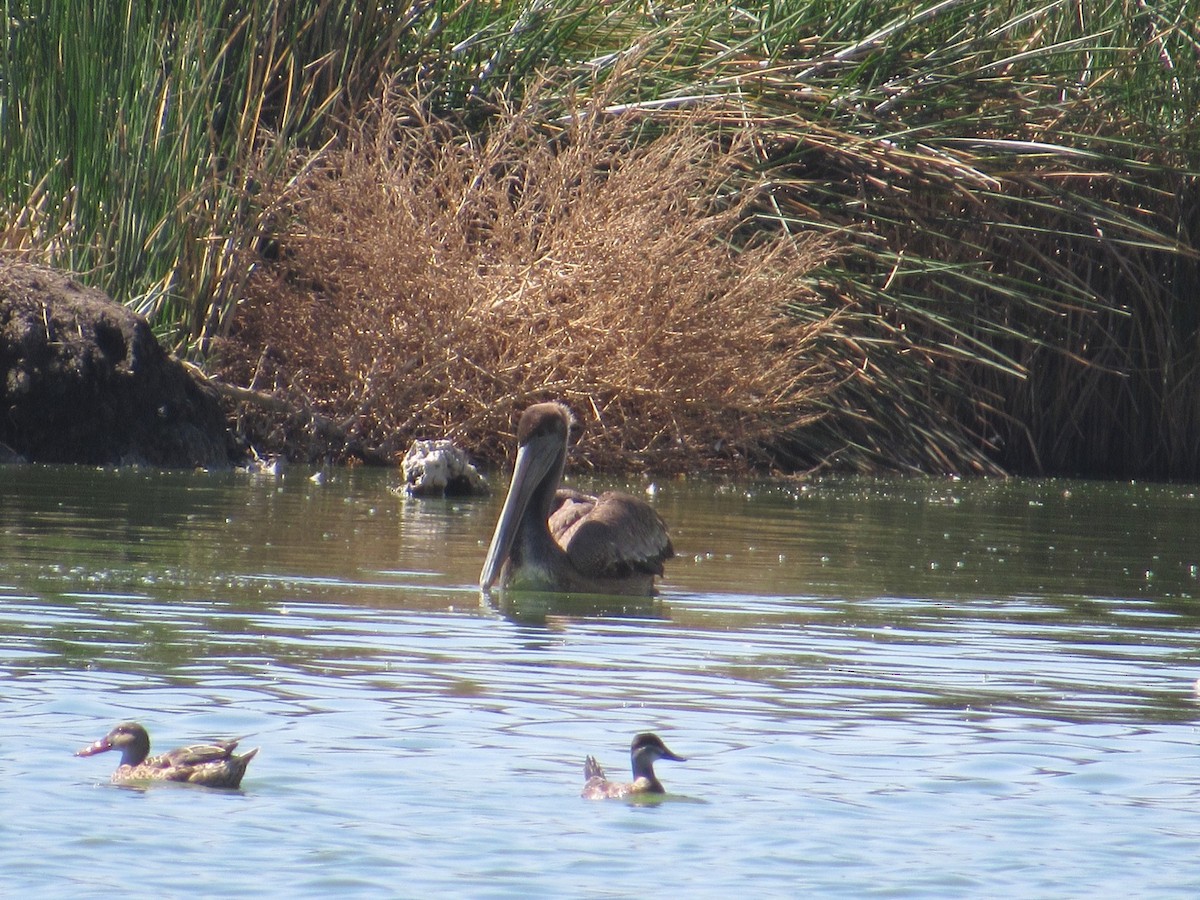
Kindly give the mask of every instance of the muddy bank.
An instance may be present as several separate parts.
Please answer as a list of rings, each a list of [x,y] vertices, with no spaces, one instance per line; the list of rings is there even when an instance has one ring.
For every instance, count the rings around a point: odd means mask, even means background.
[[[147,323],[99,290],[83,286],[64,273],[33,266],[0,262],[0,443],[0,459],[23,459],[30,462],[213,468],[229,466],[241,455],[228,429],[219,399],[161,348]]]

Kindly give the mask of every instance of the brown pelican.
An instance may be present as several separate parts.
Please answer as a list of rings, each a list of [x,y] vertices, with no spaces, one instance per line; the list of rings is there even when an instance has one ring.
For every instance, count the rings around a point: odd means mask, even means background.
[[[663,561],[675,554],[663,522],[648,503],[621,492],[607,492],[595,497],[571,490],[559,490],[573,417],[565,405],[555,402],[532,405],[522,414],[518,429],[518,448],[512,481],[480,575],[480,588],[486,593],[499,581],[501,587],[524,590],[648,596],[653,593],[653,577],[663,573]]]

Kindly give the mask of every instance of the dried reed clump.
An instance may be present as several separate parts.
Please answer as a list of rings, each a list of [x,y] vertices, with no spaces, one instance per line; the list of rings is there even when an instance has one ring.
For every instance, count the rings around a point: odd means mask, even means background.
[[[416,436],[451,436],[491,463],[511,456],[514,416],[529,403],[554,397],[566,400],[586,426],[573,458],[607,471],[646,465],[662,472],[765,461],[788,434],[812,419],[835,369],[817,339],[828,321],[814,313],[806,324],[784,312],[811,304],[802,277],[828,254],[828,245],[814,239],[766,242],[738,250],[729,243],[753,198],[727,192],[741,150],[685,123],[634,141],[630,123],[588,113],[553,136],[535,127],[529,111],[514,110],[482,138],[431,120],[380,108],[323,167],[300,180],[289,205],[293,221],[274,260],[261,265],[224,351],[224,377],[301,397],[369,445],[394,454]]]

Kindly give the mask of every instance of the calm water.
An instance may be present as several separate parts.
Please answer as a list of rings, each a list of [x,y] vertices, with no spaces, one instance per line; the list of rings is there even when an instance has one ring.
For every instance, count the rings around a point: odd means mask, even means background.
[[[1200,704],[1200,490],[1194,487],[1046,482],[845,481],[783,486],[664,481],[654,496],[680,551],[655,602],[482,601],[474,586],[500,500],[404,502],[388,492],[391,473],[334,471],[321,486],[297,470],[282,478],[7,467],[0,477],[0,894],[283,897],[464,895],[481,897],[678,895],[841,896],[1193,896],[1200,887]],[[71,753],[129,717],[145,723],[160,749],[210,736],[248,735],[243,746],[261,746],[240,793],[162,786],[144,792],[108,786],[114,754],[78,760]],[[579,800],[582,757],[593,752],[612,773],[628,774],[628,740],[639,730],[657,730],[687,762],[658,764],[671,796],[657,805]]]

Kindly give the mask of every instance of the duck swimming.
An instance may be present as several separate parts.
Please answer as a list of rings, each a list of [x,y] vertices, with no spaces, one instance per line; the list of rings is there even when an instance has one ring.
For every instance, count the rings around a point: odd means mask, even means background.
[[[687,761],[684,757],[674,754],[656,734],[642,732],[633,739],[630,752],[633,778],[633,783],[609,782],[595,758],[587,756],[584,766],[585,785],[581,795],[584,799],[622,798],[638,794],[664,794],[665,789],[654,773],[653,764],[660,759]]]
[[[653,594],[653,577],[663,574],[663,561],[675,555],[666,527],[652,507],[643,500],[621,492],[607,492],[594,496],[559,487],[564,469],[570,431],[576,420],[563,403],[553,402],[531,405],[519,419],[518,449],[510,487],[480,575],[480,589],[486,594],[494,585],[519,590],[645,596]]]
[[[165,781],[184,782],[214,788],[238,788],[249,762],[258,753],[258,747],[239,757],[233,753],[239,742],[235,740],[220,741],[205,745],[196,745],[175,749],[154,757],[149,757],[150,741],[147,731],[139,723],[127,722],[116,726],[104,737],[77,752],[76,756],[89,756],[112,750],[119,750],[122,754],[121,763],[110,778],[114,784],[128,784],[149,781]]]

